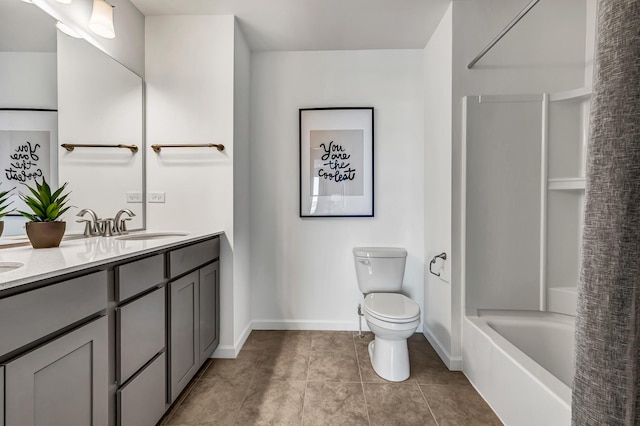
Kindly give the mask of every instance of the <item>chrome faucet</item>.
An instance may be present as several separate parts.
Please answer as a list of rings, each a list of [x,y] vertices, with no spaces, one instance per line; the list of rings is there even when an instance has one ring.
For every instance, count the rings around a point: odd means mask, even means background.
[[[75,221],[78,223],[85,223],[85,228],[83,234],[86,237],[101,235],[98,229],[98,219],[96,214],[93,210],[89,209],[82,209],[77,213],[76,217],[82,217],[87,213],[91,219],[83,219]]]
[[[129,209],[120,209],[116,214],[114,218],[114,230],[116,234],[125,234],[128,232],[126,226],[126,221],[132,220],[130,219],[136,215]],[[130,217],[122,218],[122,217],[123,214],[126,214]]]

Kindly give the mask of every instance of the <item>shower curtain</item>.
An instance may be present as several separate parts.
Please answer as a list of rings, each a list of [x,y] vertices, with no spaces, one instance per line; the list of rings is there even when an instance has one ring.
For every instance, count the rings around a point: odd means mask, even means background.
[[[578,293],[578,310],[576,324],[576,368],[573,391],[572,422],[574,426],[599,425],[640,425],[640,0],[599,0],[589,147],[581,275]]]

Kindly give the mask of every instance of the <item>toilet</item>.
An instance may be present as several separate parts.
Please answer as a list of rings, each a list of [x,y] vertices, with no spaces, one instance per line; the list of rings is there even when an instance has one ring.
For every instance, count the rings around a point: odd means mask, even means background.
[[[369,354],[374,371],[381,377],[389,381],[398,382],[406,380],[410,374],[407,340],[416,330],[420,322],[420,306],[400,292],[402,287],[407,251],[403,248],[381,247],[355,247],[353,251],[359,288],[364,295],[364,317],[375,338],[368,346]]]

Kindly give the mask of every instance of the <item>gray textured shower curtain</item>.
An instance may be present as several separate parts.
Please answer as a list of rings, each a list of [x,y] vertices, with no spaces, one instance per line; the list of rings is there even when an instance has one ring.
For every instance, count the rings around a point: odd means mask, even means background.
[[[585,224],[583,236],[582,268],[578,296],[578,312],[576,324],[576,368],[573,391],[572,422],[573,426],[602,425],[640,425],[640,0],[599,0],[592,105],[590,125],[589,159],[587,173]]]

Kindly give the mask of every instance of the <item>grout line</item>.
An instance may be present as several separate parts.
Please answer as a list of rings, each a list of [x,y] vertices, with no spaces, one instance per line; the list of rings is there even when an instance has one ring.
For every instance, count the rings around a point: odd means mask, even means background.
[[[307,372],[305,380],[305,386],[303,398],[303,402],[301,420],[301,425],[304,425],[304,415],[307,392],[309,380],[310,363],[311,359],[311,355],[313,352],[312,348],[313,338],[313,333],[311,333],[309,339],[310,337],[310,344],[307,363]]]
[[[420,385],[421,384],[416,383],[421,394],[425,402],[426,403],[432,417],[437,425],[439,425],[439,423],[435,415],[432,410],[428,401]]]
[[[256,362],[253,368],[253,373],[245,391],[245,393],[243,397],[239,408],[233,421],[232,425],[236,425],[241,413],[243,407],[249,393],[252,385],[254,381],[257,374],[257,370],[258,368],[259,362]]]
[[[367,417],[368,424],[371,425],[371,421],[369,413],[365,390],[364,387],[364,382],[363,382],[361,369],[359,356],[358,353],[357,343],[356,339],[360,337],[356,336],[353,341],[354,347],[356,354],[356,359],[358,367],[358,370],[360,378],[361,389],[362,389],[365,408],[365,410]]]

